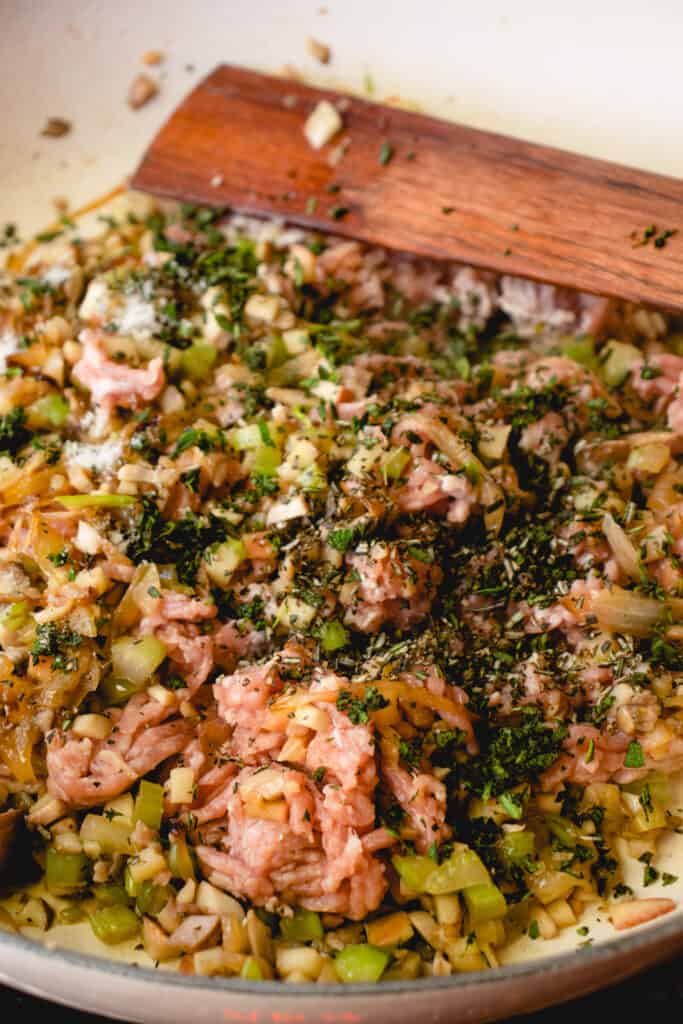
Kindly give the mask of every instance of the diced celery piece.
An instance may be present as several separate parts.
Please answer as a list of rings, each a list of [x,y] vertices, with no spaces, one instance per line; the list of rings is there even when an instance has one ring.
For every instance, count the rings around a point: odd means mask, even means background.
[[[574,847],[580,842],[581,834],[579,829],[570,820],[559,815],[545,815],[545,822],[552,835],[564,846],[570,848]]]
[[[335,960],[335,968],[340,979],[346,984],[361,983],[370,983],[379,981],[389,961],[389,954],[385,951],[369,944],[348,945],[338,954]]]
[[[67,508],[106,507],[124,507],[135,503],[136,499],[134,496],[123,494],[96,493],[92,494],[87,494],[65,495],[59,496],[54,499]]]
[[[3,614],[0,620],[3,628],[15,633],[28,623],[30,616],[28,603],[25,601],[18,601],[9,605]]]
[[[392,857],[392,864],[402,880],[410,891],[416,893],[426,892],[425,887],[427,880],[435,871],[435,862],[430,857],[415,855]]]
[[[305,910],[298,910],[292,918],[283,917],[280,921],[280,931],[284,940],[296,942],[305,942],[323,939],[322,923],[317,912]]]
[[[64,853],[48,846],[46,854],[46,866],[45,875],[47,890],[57,895],[68,895],[84,887],[88,879],[89,865],[88,859],[84,853]]]
[[[174,877],[185,880],[192,879],[196,877],[195,867],[192,852],[187,843],[185,836],[181,833],[176,833],[170,841],[168,855],[167,859],[169,868]]]
[[[244,451],[261,447],[264,443],[259,425],[254,423],[239,427],[234,428],[229,435],[229,442],[234,449],[238,451]]]
[[[240,972],[240,977],[245,980],[258,981],[264,980],[262,971],[258,961],[255,957],[250,956],[245,959]]]
[[[112,906],[104,906],[94,911],[90,916],[90,923],[92,930],[97,938],[106,944],[113,945],[136,937],[140,928],[140,920],[132,909],[126,906],[116,905]]]
[[[129,825],[118,822],[115,818],[110,821],[102,815],[88,814],[83,820],[80,830],[80,837],[83,842],[93,842],[98,844],[103,853],[130,853],[130,835],[131,829]]]
[[[52,394],[39,399],[28,408],[28,421],[31,426],[47,429],[51,427],[61,427],[65,423],[70,411],[69,403],[62,395]]]
[[[208,376],[217,358],[217,351],[212,345],[196,343],[190,346],[181,353],[181,371],[195,381],[202,381]]]
[[[127,864],[124,873],[124,885],[126,893],[129,898],[134,900],[136,898],[138,885],[135,881],[130,873],[128,865]]]
[[[464,891],[465,902],[470,916],[470,925],[475,926],[505,916],[507,909],[505,898],[499,888],[492,883],[488,882],[467,887]]]
[[[124,905],[128,905],[129,898],[124,886],[116,883],[104,883],[93,887],[93,893],[98,904],[105,906]]]
[[[158,830],[161,824],[163,813],[164,790],[163,786],[143,779],[140,783],[134,807],[134,821],[141,821],[150,828]]]
[[[84,914],[83,907],[77,902],[64,907],[58,912],[57,917],[58,923],[66,925],[74,924],[83,920]]]
[[[118,706],[126,703],[131,697],[145,688],[145,683],[135,683],[128,679],[115,676],[110,674],[104,678],[100,684],[99,691],[101,693],[108,705]]]
[[[524,831],[512,832],[504,834],[500,841],[499,846],[503,859],[508,862],[515,865],[520,864],[529,857],[533,857],[535,850],[535,836],[533,832],[525,830]]]
[[[134,684],[141,685],[148,681],[166,658],[167,650],[166,646],[152,634],[141,638],[122,637],[113,642],[111,650],[113,672],[115,676],[122,677],[129,680]]]
[[[273,334],[268,341],[266,351],[268,369],[276,368],[281,365],[290,358],[290,353],[286,344],[281,335],[277,334]]]
[[[304,469],[298,478],[298,482],[304,492],[313,494],[322,492],[327,489],[328,483],[325,475],[316,463],[313,463]]]
[[[625,381],[634,365],[642,359],[642,352],[633,345],[615,340],[610,340],[602,351],[600,359],[602,376],[608,386],[615,388],[620,387]]]
[[[348,643],[349,637],[348,632],[339,620],[330,620],[325,622],[321,630],[320,636],[322,648],[327,652],[330,653],[342,648]]]
[[[466,846],[455,851],[452,855],[433,871],[426,881],[424,890],[431,895],[441,895],[460,891],[477,884],[490,884],[490,877],[487,869],[477,854]]]
[[[562,351],[564,355],[576,362],[589,369],[594,369],[597,364],[596,359],[594,340],[589,336],[568,338],[562,345]]]
[[[383,470],[385,479],[395,481],[399,479],[410,460],[410,453],[406,448],[402,447],[396,449],[392,449],[383,460]]]
[[[170,898],[172,892],[169,886],[156,885],[151,879],[144,881],[137,886],[136,897],[136,904],[139,911],[144,915],[150,915],[155,916],[159,914]]]
[[[647,785],[653,803],[662,807],[666,807],[670,805],[671,801],[671,788],[668,778],[662,774],[657,772],[650,772],[646,778],[635,781],[621,787],[624,791],[640,797]]]
[[[227,587],[232,575],[244,559],[246,555],[246,550],[243,540],[236,538],[228,538],[227,540],[208,550],[205,557],[206,572],[217,586]]]
[[[281,453],[277,447],[262,445],[254,449],[249,462],[249,468],[251,472],[259,474],[270,475],[274,474],[281,463]]]

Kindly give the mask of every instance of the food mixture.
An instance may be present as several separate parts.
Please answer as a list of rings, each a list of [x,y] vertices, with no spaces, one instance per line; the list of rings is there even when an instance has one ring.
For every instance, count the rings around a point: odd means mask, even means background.
[[[126,213],[102,217],[98,236],[85,239],[69,218],[12,257],[0,284],[0,855],[6,899],[0,924],[16,931],[88,922],[95,944],[141,943],[154,961],[176,963],[187,973],[326,982],[414,978],[495,967],[516,935],[548,940],[567,927],[585,936],[584,910],[598,905],[619,930],[670,912],[673,900],[635,895],[622,880],[624,856],[642,861],[643,885],[676,881],[657,867],[658,841],[679,824],[668,780],[683,764],[683,357],[683,336],[661,314],[503,276],[398,256],[359,244],[193,207],[158,207],[132,196]]]

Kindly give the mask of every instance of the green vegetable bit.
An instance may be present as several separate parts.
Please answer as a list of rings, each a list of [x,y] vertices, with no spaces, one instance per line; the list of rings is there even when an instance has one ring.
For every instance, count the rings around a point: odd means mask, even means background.
[[[464,896],[470,919],[470,924],[473,926],[504,917],[507,911],[506,900],[498,887],[490,883],[478,884],[464,889]]]
[[[286,941],[303,942],[322,940],[323,936],[323,930],[320,918],[316,912],[305,910],[298,910],[291,918],[283,917],[280,921],[280,931],[282,936]]]
[[[46,854],[45,880],[48,891],[57,895],[69,895],[85,886],[88,879],[90,862],[84,853],[64,853],[48,846]]]
[[[138,935],[140,928],[140,920],[131,908],[121,905],[113,905],[111,906],[104,906],[94,911],[89,917],[91,927],[93,932],[98,939],[108,945],[114,945],[134,938]]]
[[[161,785],[143,779],[140,784],[134,807],[134,821],[141,821],[151,829],[158,830],[161,824],[163,813],[164,790]]]
[[[378,947],[368,944],[347,945],[337,956],[335,962],[337,973],[342,982],[347,984],[362,983],[373,983],[379,981],[389,961],[389,954]]]

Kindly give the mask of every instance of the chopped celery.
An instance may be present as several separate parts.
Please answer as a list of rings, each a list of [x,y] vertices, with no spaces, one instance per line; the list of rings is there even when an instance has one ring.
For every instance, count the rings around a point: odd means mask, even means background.
[[[100,684],[99,689],[107,704],[116,706],[124,704],[134,695],[144,689],[144,684],[135,683],[130,680],[113,675],[109,675],[104,678]]]
[[[163,813],[164,789],[161,785],[143,779],[140,784],[134,807],[134,821],[141,821],[150,828],[158,830],[161,824]]]
[[[488,882],[467,887],[464,891],[464,896],[470,918],[470,924],[473,926],[506,916],[507,908],[505,899],[499,888],[492,883]]]
[[[275,368],[281,365],[289,359],[290,353],[286,344],[281,335],[277,334],[273,334],[268,341],[266,353],[267,359],[267,369]]]
[[[383,472],[386,480],[395,481],[399,479],[410,460],[410,453],[405,447],[395,449],[391,449],[383,461]]]
[[[414,855],[392,857],[392,864],[407,888],[413,893],[422,893],[426,891],[425,887],[427,880],[435,871],[435,862],[430,857]]]
[[[283,917],[280,921],[280,931],[284,940],[296,942],[305,942],[323,939],[322,923],[317,912],[306,910],[298,910],[292,918]]]
[[[181,353],[181,371],[195,381],[202,381],[208,376],[217,358],[217,351],[212,345],[196,343],[190,346]]]
[[[194,879],[196,875],[193,857],[191,850],[188,846],[185,836],[181,833],[176,833],[170,840],[168,855],[168,865],[174,877],[185,880],[190,879]]]
[[[389,960],[389,954],[385,951],[369,944],[348,945],[336,956],[335,965],[338,976],[345,984],[376,982],[381,978]]]
[[[103,906],[128,905],[129,898],[124,886],[116,883],[104,883],[93,887],[93,894],[97,902]]]
[[[615,340],[610,340],[602,351],[600,359],[602,365],[601,370],[603,378],[609,387],[618,388],[624,383],[631,370],[642,358],[642,352],[633,345]]]
[[[169,886],[156,885],[151,879],[142,882],[137,886],[136,897],[136,904],[139,911],[144,915],[150,915],[155,916],[159,914],[170,898],[172,891]]]
[[[9,605],[3,614],[0,621],[3,628],[14,633],[19,630],[28,623],[30,616],[28,603],[25,601],[18,601]]]
[[[490,877],[487,869],[477,854],[466,846],[456,850],[452,855],[433,871],[426,881],[424,891],[432,895],[440,895],[456,892],[478,884],[490,884]]]
[[[240,973],[240,977],[245,980],[258,981],[264,980],[263,973],[257,958],[249,956],[244,961]]]
[[[270,475],[274,474],[281,463],[281,453],[277,447],[262,445],[253,450],[249,463],[249,469],[252,473]]]
[[[246,557],[246,550],[243,540],[236,538],[230,538],[208,550],[205,557],[206,570],[213,583],[223,587],[227,586],[232,575]]]
[[[45,875],[47,890],[57,895],[68,895],[84,887],[87,881],[89,868],[89,861],[84,853],[64,853],[48,846],[46,856],[46,866]]]
[[[656,772],[650,772],[647,777],[627,784],[621,787],[625,792],[633,794],[640,797],[647,786],[652,801],[657,805],[664,807],[668,806],[671,801],[671,789],[667,777],[660,773]]]
[[[68,925],[77,923],[83,920],[84,912],[80,903],[73,903],[59,910],[57,917],[58,924]]]
[[[594,341],[590,336],[582,336],[569,338],[562,344],[562,352],[567,357],[589,369],[594,369],[597,364]]]
[[[136,898],[138,885],[133,878],[130,872],[128,865],[127,864],[124,873],[124,886],[126,893],[129,898],[134,900]]]
[[[228,438],[231,445],[236,451],[244,451],[254,449],[261,447],[263,443],[261,431],[258,424],[254,423],[241,427],[236,427],[230,433]]]
[[[53,394],[37,400],[28,408],[28,421],[31,426],[46,429],[63,426],[69,414],[70,408],[68,401],[61,395]]]
[[[524,831],[512,832],[504,834],[499,843],[499,848],[503,859],[511,864],[516,865],[520,864],[528,858],[533,856],[535,851],[535,836],[533,832],[525,830]]]
[[[65,495],[59,496],[55,499],[66,508],[107,507],[121,507],[133,504],[137,500],[134,496],[122,494],[98,493],[86,494]]]
[[[103,853],[130,853],[130,835],[131,829],[129,825],[117,822],[115,818],[111,821],[102,815],[87,814],[81,825],[80,837],[83,842],[93,842],[98,844]]]
[[[573,848],[580,842],[581,836],[580,830],[568,819],[558,815],[545,815],[545,822],[552,835],[564,846],[568,848]]]
[[[298,478],[298,482],[304,492],[314,494],[326,490],[328,485],[327,479],[325,475],[316,463],[313,463],[304,469]]]
[[[113,642],[111,650],[113,672],[115,676],[130,680],[134,684],[141,685],[148,681],[167,656],[167,647],[152,634],[141,638],[122,637]]]
[[[322,648],[327,652],[330,653],[342,648],[348,643],[349,637],[348,632],[339,620],[330,620],[325,622],[321,630],[320,636]]]
[[[134,911],[126,906],[115,905],[111,906],[104,906],[94,911],[89,917],[92,930],[97,938],[106,944],[113,945],[134,938],[138,934],[140,927],[140,921]]]

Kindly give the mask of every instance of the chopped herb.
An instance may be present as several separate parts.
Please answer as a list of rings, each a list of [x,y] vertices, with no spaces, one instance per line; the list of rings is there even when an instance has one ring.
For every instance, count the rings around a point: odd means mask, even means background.
[[[624,758],[624,767],[633,769],[644,767],[645,763],[645,757],[641,745],[636,739],[630,742]]]
[[[340,220],[346,217],[350,211],[349,208],[339,205],[335,205],[330,209],[329,214],[332,219],[336,221]]]
[[[363,698],[354,697],[350,690],[341,689],[337,698],[336,706],[339,711],[344,712],[353,724],[367,724],[370,712],[387,707],[389,703],[382,695],[376,686],[367,686]]]
[[[386,139],[382,144],[379,156],[379,161],[381,165],[386,166],[391,160],[394,154],[394,149],[391,143]]]

